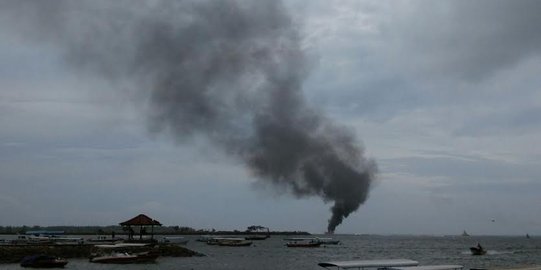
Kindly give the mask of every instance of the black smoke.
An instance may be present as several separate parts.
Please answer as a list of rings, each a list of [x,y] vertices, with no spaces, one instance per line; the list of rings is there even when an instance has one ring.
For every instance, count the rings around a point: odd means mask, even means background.
[[[351,131],[332,122],[318,110],[306,104],[301,86],[307,74],[307,62],[297,27],[280,1],[232,0],[174,1],[95,1],[55,1],[2,1],[2,15],[17,23],[16,29],[32,40],[61,47],[69,64],[83,71],[103,76],[117,84],[129,83],[139,97],[144,99],[149,109],[149,124],[151,132],[167,132],[182,141],[193,136],[204,136],[232,155],[242,160],[259,179],[288,189],[296,196],[320,196],[324,201],[334,203],[328,227],[329,233],[365,201],[376,170],[376,163],[363,157],[363,150]]]

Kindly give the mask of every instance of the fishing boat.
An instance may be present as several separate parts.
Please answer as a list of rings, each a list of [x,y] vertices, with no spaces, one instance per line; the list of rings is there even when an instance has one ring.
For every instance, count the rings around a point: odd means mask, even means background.
[[[253,243],[243,238],[221,237],[215,237],[207,241],[207,245],[231,246],[237,247],[242,246],[249,246]]]
[[[54,257],[55,256],[41,255],[35,255],[31,256],[27,256],[23,258],[20,264],[21,267],[40,268],[61,268],[65,266],[68,262],[68,261],[62,258]]]
[[[318,240],[315,238],[289,238],[289,242],[287,242],[285,246],[290,247],[309,248],[317,247],[321,246],[322,243]]]
[[[329,269],[383,269],[389,269],[392,267],[409,267],[418,266],[419,262],[407,259],[383,259],[381,260],[362,260],[340,261],[334,261],[318,263],[318,265],[324,268]],[[436,270],[445,270],[443,269],[433,269]],[[425,270],[430,270],[428,269],[422,269]]]
[[[240,238],[233,238],[229,239],[223,239],[220,241],[218,243],[219,246],[230,246],[235,247],[248,246],[252,245],[252,241],[247,240]]]
[[[326,245],[336,245],[340,244],[340,240],[335,240],[332,238],[316,238],[321,244]]]

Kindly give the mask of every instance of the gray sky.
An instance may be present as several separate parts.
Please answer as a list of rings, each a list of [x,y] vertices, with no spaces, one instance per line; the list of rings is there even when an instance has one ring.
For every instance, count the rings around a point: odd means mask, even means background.
[[[292,20],[298,24],[302,48],[306,54],[308,70],[302,88],[310,105],[322,111],[335,122],[353,129],[367,156],[378,162],[379,172],[366,201],[337,228],[337,233],[428,234],[458,234],[465,230],[472,234],[541,234],[541,180],[541,156],[538,144],[541,133],[541,76],[541,17],[536,13],[541,7],[540,1],[429,1],[285,0],[284,4]],[[137,82],[125,81],[113,83],[105,77],[77,70],[57,43],[43,40],[39,37],[27,37],[32,24],[22,25],[13,12],[0,12],[0,201],[1,225],[111,225],[144,212],[167,225],[191,226],[196,228],[243,229],[250,225],[261,224],[276,230],[305,230],[316,233],[325,232],[331,205],[314,196],[298,198],[281,189],[259,182],[239,159],[227,154],[203,137],[174,138],[167,132],[150,132],[146,104],[131,90]]]

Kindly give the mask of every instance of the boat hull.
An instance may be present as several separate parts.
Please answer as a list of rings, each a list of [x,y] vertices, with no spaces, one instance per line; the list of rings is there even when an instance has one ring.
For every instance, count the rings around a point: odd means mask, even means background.
[[[120,255],[102,256],[94,257],[89,260],[93,263],[112,264],[126,264],[149,263],[154,263],[159,255],[152,253],[144,253],[142,254],[126,255],[118,256]]]
[[[251,236],[246,236],[245,239],[248,240],[265,240],[271,236],[267,235],[253,235]]]
[[[486,250],[475,247],[471,247],[470,250],[472,254],[472,255],[476,255],[476,256],[480,255],[484,255],[488,252]]]
[[[287,243],[286,245],[287,247],[302,248],[311,248],[320,247],[321,245],[321,243],[320,242],[317,242],[313,243]]]
[[[247,241],[244,242],[219,242],[218,245],[221,246],[241,247],[242,246],[251,246],[253,242]]]
[[[43,256],[28,256],[24,258],[23,259],[21,263],[21,267],[34,268],[63,268],[68,262],[67,260],[50,256],[46,256],[42,255]]]

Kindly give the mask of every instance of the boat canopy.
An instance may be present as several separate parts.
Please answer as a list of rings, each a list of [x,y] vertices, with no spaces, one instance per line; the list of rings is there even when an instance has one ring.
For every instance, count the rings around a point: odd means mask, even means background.
[[[392,267],[388,269],[390,270],[459,270],[464,268],[464,266],[460,265],[428,265],[424,266],[420,266],[404,267]]]
[[[414,266],[418,266],[419,262],[407,259],[384,259],[382,260],[362,260],[342,261],[338,261],[324,262],[317,264],[320,266],[325,268],[330,267],[335,267],[345,269],[356,268],[360,269],[367,268],[384,268],[397,267]]]

